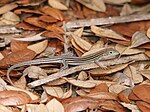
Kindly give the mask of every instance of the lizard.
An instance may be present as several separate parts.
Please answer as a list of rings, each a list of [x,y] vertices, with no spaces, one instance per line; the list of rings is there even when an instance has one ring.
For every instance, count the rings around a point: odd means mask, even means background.
[[[71,56],[73,57],[61,56],[57,56],[45,58],[38,59],[22,62],[15,64],[10,67],[7,72],[7,78],[10,84],[13,85],[14,85],[12,81],[11,80],[9,75],[12,70],[19,67],[33,65],[43,64],[56,63],[62,63],[63,65],[62,69],[66,69],[68,66],[69,65],[76,65],[74,66],[85,64],[91,63],[93,62],[97,64],[101,67],[102,67],[104,66],[97,63],[100,61],[102,61],[111,59],[115,58],[119,56],[119,52],[116,50],[112,48],[107,48],[103,49],[97,52],[81,57]]]

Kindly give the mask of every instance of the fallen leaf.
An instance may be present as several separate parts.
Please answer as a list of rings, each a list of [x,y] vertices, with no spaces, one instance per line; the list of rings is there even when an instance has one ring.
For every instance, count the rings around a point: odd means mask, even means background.
[[[5,67],[11,65],[21,62],[26,61],[28,61],[32,59],[36,56],[36,53],[34,51],[27,49],[25,49],[20,51],[14,52],[8,55],[1,60],[0,61],[0,65],[1,67]]]
[[[29,45],[27,48],[33,51],[37,54],[39,54],[45,50],[48,44],[48,40],[44,40],[42,41],[32,45]]]
[[[49,6],[45,6],[41,8],[40,11],[41,11],[47,15],[49,15],[61,21],[65,20],[64,19],[64,18],[61,11],[50,7]]]
[[[87,79],[88,77],[87,73],[85,71],[81,71],[78,76],[78,80],[82,80],[83,81]]]
[[[39,21],[40,20],[44,22],[50,23],[54,23],[58,21],[57,19],[51,16],[45,15],[43,15],[39,17]]]
[[[13,52],[15,52],[20,51],[27,48],[28,44],[27,42],[23,42],[14,40],[12,40],[10,45],[12,53]]]
[[[144,51],[144,49],[131,48],[130,46],[127,47],[123,45],[117,44],[115,47],[116,50],[122,55],[130,55],[134,54],[143,53]]]
[[[62,97],[64,93],[61,87],[53,87],[47,86],[43,86],[43,87],[47,94],[48,94],[54,97],[61,98],[62,98]]]
[[[133,81],[135,84],[139,83],[143,81],[143,78],[141,74],[139,73],[141,72],[138,72],[137,68],[131,65],[130,65],[124,69],[123,73],[133,80]]]
[[[125,107],[129,109],[133,112],[141,112],[137,106],[138,105],[127,103],[121,102],[121,104]]]
[[[35,26],[25,22],[21,22],[17,24],[16,23],[16,27],[24,30],[30,30],[33,31],[31,30],[37,31],[35,30],[40,30],[41,28]]]
[[[65,112],[73,112],[82,111],[88,108],[89,107],[90,108],[98,106],[98,104],[99,102],[95,100],[88,98],[77,97],[73,97],[62,101],[62,103],[65,109]]]
[[[40,11],[36,10],[25,9],[21,8],[23,9],[18,9],[14,10],[14,13],[18,15],[19,14],[27,13],[30,14],[42,14]]]
[[[126,64],[122,64],[108,67],[108,69],[97,68],[95,69],[90,70],[89,73],[93,76],[102,76],[114,73],[115,72],[119,71],[127,67],[129,63],[124,63]]]
[[[69,89],[68,91],[63,94],[62,98],[65,99],[71,97],[71,96],[73,93],[72,89]]]
[[[88,80],[86,81],[77,80],[73,79],[70,78],[70,79],[65,78],[65,80],[68,80],[66,81],[78,87],[87,88],[92,88],[96,86],[96,85],[93,81],[93,83]]]
[[[14,111],[5,106],[0,104],[0,112],[14,112]]]
[[[63,28],[60,27],[56,25],[49,25],[45,28],[48,30],[59,34],[64,34],[65,33]]]
[[[103,92],[108,92],[109,89],[106,83],[102,83],[96,86],[94,87],[96,88],[92,88],[90,91],[90,93]]]
[[[68,8],[58,0],[48,0],[48,4],[54,8],[61,10],[68,10]]]
[[[145,70],[141,70],[140,72],[142,75],[150,80],[150,70],[144,69]]]
[[[106,11],[106,7],[103,0],[95,0],[89,1],[85,0],[87,1],[83,0],[75,0],[78,2],[91,9],[96,10],[94,11],[105,12]]]
[[[124,5],[120,13],[121,16],[124,16],[129,15],[133,13],[133,11],[129,4],[124,4]]]
[[[130,103],[130,101],[128,97],[132,90],[129,88],[130,89],[126,89],[122,91],[118,94],[118,98],[123,102],[128,103]]]
[[[150,104],[142,101],[136,101],[136,103],[139,109],[143,112],[149,112],[150,108]]]
[[[114,84],[110,86],[109,89],[110,92],[118,94],[119,93],[124,90],[129,88],[129,87],[122,85],[118,84]]]
[[[11,21],[16,23],[20,22],[20,20],[19,15],[18,17],[15,13],[11,12],[6,12],[8,13],[3,14],[1,18],[6,20]]]
[[[137,96],[142,100],[148,103],[150,103],[150,94],[149,93],[150,89],[150,85],[146,84],[141,84],[143,85],[138,85],[133,88],[133,93]]]
[[[106,29],[95,26],[91,26],[91,31],[93,32],[98,36],[102,37],[106,37],[119,40],[126,40],[124,37],[118,34],[114,31],[110,29],[108,29],[104,28]]]
[[[63,105],[58,101],[54,98],[53,99],[49,101],[46,105],[46,106],[48,110],[48,112],[65,112]]]
[[[150,27],[147,31],[147,35],[149,39],[150,37]]]
[[[0,91],[0,104],[10,106],[14,106],[26,104],[31,102],[31,99],[29,95],[23,92],[19,91],[10,90],[6,90],[4,91]]]
[[[39,96],[27,90],[22,89],[12,86],[7,85],[6,88],[7,90],[20,91],[21,91],[27,94],[31,97],[31,99],[35,101],[39,99]]]
[[[26,111],[37,112],[48,112],[48,110],[46,106],[47,105],[41,104],[27,104],[25,105],[25,109]]]
[[[38,17],[29,17],[25,19],[24,20],[24,21],[34,26],[42,28],[46,28],[47,26],[48,25],[44,22],[39,20]]]
[[[146,43],[150,43],[150,39],[143,33],[139,31],[138,31],[134,33],[132,37],[132,41],[131,48],[136,47],[137,47]]]
[[[146,50],[148,51],[145,51],[145,53],[149,58],[150,56],[150,50]]]
[[[9,3],[11,4],[7,4],[1,7],[0,8],[0,14],[2,14],[7,13],[7,12],[12,10],[16,8],[17,6],[18,8],[18,5],[14,3]]]

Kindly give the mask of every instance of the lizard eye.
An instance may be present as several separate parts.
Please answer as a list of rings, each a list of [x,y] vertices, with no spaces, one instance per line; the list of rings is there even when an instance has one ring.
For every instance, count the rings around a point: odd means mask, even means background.
[[[112,54],[113,52],[114,51],[109,51],[109,54]]]

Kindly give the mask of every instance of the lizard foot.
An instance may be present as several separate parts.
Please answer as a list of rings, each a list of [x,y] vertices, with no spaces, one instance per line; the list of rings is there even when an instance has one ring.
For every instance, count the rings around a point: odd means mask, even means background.
[[[95,65],[96,64],[101,68],[105,70],[109,69],[108,68],[107,66],[102,63],[95,61]]]

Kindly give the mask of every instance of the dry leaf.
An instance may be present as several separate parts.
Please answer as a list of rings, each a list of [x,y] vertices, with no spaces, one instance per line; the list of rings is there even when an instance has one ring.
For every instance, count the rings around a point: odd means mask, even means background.
[[[72,79],[71,78],[69,79],[65,78],[65,80],[66,80],[70,83],[78,87],[87,88],[92,88],[96,86],[96,83],[92,82],[89,81],[91,80],[84,81]]]
[[[139,31],[138,31],[134,33],[132,37],[132,41],[131,48],[136,47],[137,47],[146,43],[150,43],[150,39],[143,33]]]
[[[103,0],[94,0],[90,1],[84,0],[75,0],[78,2],[91,9],[97,11],[101,12],[105,12],[106,11],[106,7]]]
[[[130,103],[130,101],[128,97],[132,90],[130,89],[126,89],[122,91],[118,94],[118,97],[121,101],[126,103]]]
[[[62,102],[65,109],[65,112],[73,112],[82,111],[88,108],[89,107],[90,108],[98,106],[98,101],[88,98],[77,97],[74,97],[67,99]]]
[[[147,35],[149,39],[150,37],[150,27],[147,31]]]
[[[37,54],[33,51],[28,49],[25,49],[21,51],[14,52],[8,55],[1,60],[0,61],[0,65],[1,67],[5,67],[11,65],[21,62],[26,61],[33,59],[36,55]]]
[[[143,85],[138,85],[133,88],[133,93],[142,100],[148,103],[150,103],[150,94],[149,93],[150,89],[150,85],[146,84],[141,84]]]
[[[15,52],[20,51],[27,48],[28,44],[27,42],[22,42],[14,40],[12,40],[10,45],[12,53],[13,52]]]
[[[55,87],[43,86],[43,87],[46,92],[46,93],[50,95],[58,98],[62,98],[62,97],[64,93],[61,87]]]
[[[98,36],[102,37],[106,37],[119,40],[126,40],[124,37],[118,34],[114,31],[110,29],[108,29],[104,28],[106,29],[95,26],[91,26],[91,31],[93,32]]]
[[[104,0],[104,2],[110,4],[114,4],[118,5],[126,3],[131,2],[131,0]]]
[[[141,112],[138,107],[134,104],[126,103],[121,102],[122,105],[127,108],[131,110],[133,111],[131,112]]]
[[[126,75],[130,78],[132,79],[135,84],[139,83],[143,81],[143,78],[141,74],[139,73],[141,72],[138,72],[137,68],[131,65],[128,66],[128,67],[123,70],[125,71],[123,71],[125,75]]]
[[[27,48],[33,51],[37,54],[39,54],[45,50],[48,44],[48,40],[44,40],[42,41],[37,43],[29,46]]]
[[[144,52],[144,49],[131,48],[130,46],[128,47],[127,47],[123,45],[117,44],[115,47],[116,50],[122,55],[129,55],[136,54]]]
[[[123,16],[129,15],[133,13],[133,11],[129,4],[125,4],[122,9],[120,15]]]
[[[64,99],[71,97],[71,96],[73,93],[72,89],[69,89],[69,91],[65,92],[62,97]]]
[[[22,89],[12,86],[7,85],[6,88],[8,90],[21,91],[27,94],[31,97],[32,101],[33,99],[34,101],[39,99],[39,96],[27,90]]]
[[[145,70],[141,70],[140,72],[142,75],[150,80],[150,70],[144,69]]]
[[[49,5],[53,7],[54,8],[61,10],[68,10],[68,8],[58,0],[48,0]]]
[[[29,17],[23,20],[28,23],[37,27],[44,28],[48,27],[46,26],[48,25],[44,22],[39,20],[38,17]]]
[[[40,9],[40,10],[47,15],[49,15],[61,21],[65,20],[64,19],[63,15],[62,15],[61,11],[58,10],[50,7],[49,6],[45,6]]]
[[[63,28],[60,27],[56,25],[49,25],[45,28],[48,30],[59,34],[64,34],[65,33]]]
[[[51,16],[45,15],[43,15],[39,17],[39,21],[40,20],[44,22],[50,23],[54,23],[58,21],[57,19]]]
[[[114,84],[110,86],[109,89],[110,92],[118,94],[119,93],[124,90],[129,88],[129,87],[118,84]]]
[[[16,23],[20,22],[20,20],[19,15],[18,17],[15,13],[11,12],[6,12],[8,13],[3,14],[1,18],[6,20],[11,21]]]
[[[0,104],[0,112],[14,112],[14,111],[5,106]]]
[[[86,80],[88,77],[87,73],[85,71],[81,71],[78,76],[78,80]]]
[[[18,5],[13,3],[9,3],[11,4],[7,4],[1,7],[0,8],[0,14],[3,14],[14,9],[14,8],[18,7]]]
[[[89,73],[93,76],[102,76],[110,74],[121,70],[128,66],[128,63],[124,64],[116,65],[115,66],[111,66],[107,69],[98,68],[90,70]]]
[[[5,90],[7,91],[0,91],[0,104],[10,106],[14,106],[26,104],[31,102],[31,99],[29,95],[23,92],[19,91],[9,90]]]
[[[39,104],[26,104],[25,109],[26,107],[26,111],[35,112],[48,112],[48,110],[46,106],[47,105],[41,104],[37,105]]]
[[[96,86],[96,87],[91,89],[90,92],[90,93],[103,92],[108,92],[108,88],[109,89],[106,83],[102,83]]]
[[[139,109],[143,112],[149,112],[150,108],[150,104],[142,101],[137,101],[136,103]]]
[[[83,34],[83,32],[84,28],[80,28],[76,30],[72,33],[75,35],[79,37],[80,39],[81,37]]]
[[[54,98],[53,99],[49,101],[46,105],[46,106],[48,110],[48,112],[65,112],[64,109],[63,105],[57,100]]]
[[[37,10],[33,10],[27,9],[21,8],[23,9],[18,9],[14,10],[14,13],[18,15],[21,14],[25,13],[34,14],[44,14],[42,13],[41,12]]]

